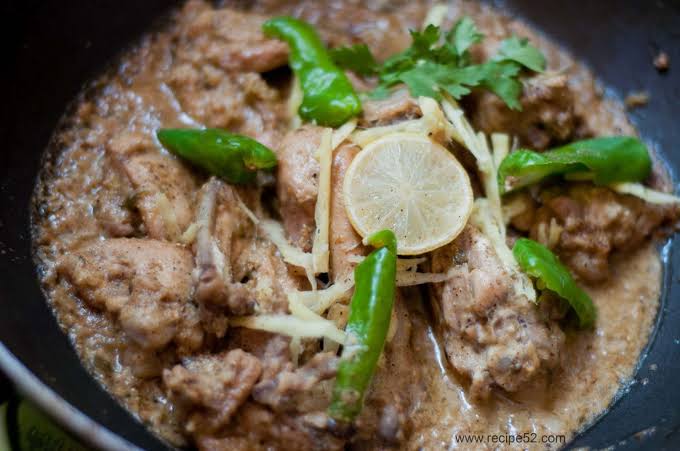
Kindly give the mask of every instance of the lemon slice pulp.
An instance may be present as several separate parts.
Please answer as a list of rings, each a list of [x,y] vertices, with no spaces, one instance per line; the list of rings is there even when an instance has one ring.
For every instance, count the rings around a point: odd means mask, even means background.
[[[445,148],[422,135],[403,133],[395,133],[379,139],[369,144],[355,157],[347,171],[342,185],[347,215],[357,232],[363,237],[383,229],[392,229],[397,237],[399,255],[416,255],[431,251],[452,241],[462,231],[473,208],[473,194],[468,175],[456,158]]]

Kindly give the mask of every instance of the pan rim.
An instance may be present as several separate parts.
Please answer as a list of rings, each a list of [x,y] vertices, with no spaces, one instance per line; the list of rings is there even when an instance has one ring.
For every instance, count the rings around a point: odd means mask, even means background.
[[[79,439],[84,440],[87,444],[106,451],[141,451],[141,449],[92,419],[72,405],[44,383],[31,371],[0,341],[0,368],[12,382],[16,390],[41,409],[41,411],[64,427],[72,434]]]

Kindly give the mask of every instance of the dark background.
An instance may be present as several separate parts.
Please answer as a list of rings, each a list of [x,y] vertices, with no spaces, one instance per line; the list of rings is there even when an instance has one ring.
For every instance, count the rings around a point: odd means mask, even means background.
[[[1,38],[0,168],[0,341],[48,386],[88,416],[146,450],[163,447],[123,410],[86,374],[41,297],[30,252],[29,200],[42,153],[61,114],[82,86],[176,2],[153,0],[110,0],[30,1],[0,2]],[[647,90],[651,103],[630,113],[645,140],[663,153],[675,172],[680,166],[680,1],[620,1],[558,2],[509,0],[502,3],[546,32],[588,63],[613,94],[622,98],[630,91]],[[664,301],[655,338],[630,389],[598,423],[577,438],[572,445],[600,448],[618,444],[617,449],[680,449],[680,283],[676,269],[680,263],[680,253],[675,245],[668,259]],[[659,75],[651,62],[660,49],[670,55],[670,71]],[[0,394],[5,385],[0,379]]]
[[[10,382],[4,375],[0,370],[0,404],[1,404],[8,400],[13,390]]]

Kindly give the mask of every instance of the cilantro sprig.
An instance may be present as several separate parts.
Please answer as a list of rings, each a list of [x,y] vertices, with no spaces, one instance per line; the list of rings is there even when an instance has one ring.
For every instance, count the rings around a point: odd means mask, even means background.
[[[502,41],[497,54],[486,62],[473,65],[470,54],[470,48],[483,40],[484,36],[469,17],[463,17],[449,30],[444,32],[437,26],[429,25],[422,31],[411,31],[412,43],[409,48],[388,58],[383,64],[379,64],[364,43],[332,50],[331,55],[337,65],[361,75],[373,75],[378,77],[379,85],[371,93],[372,97],[384,97],[389,94],[390,88],[401,83],[406,84],[413,96],[425,96],[440,100],[444,92],[457,99],[470,93],[472,88],[484,88],[499,96],[512,110],[522,109],[519,100],[522,90],[519,75],[523,68],[537,72],[545,71],[546,63],[545,56],[526,39],[513,36]]]
[[[352,46],[342,47],[330,50],[331,57],[338,66],[352,71],[360,75],[376,75],[379,66],[370,50],[366,44],[358,44]]]

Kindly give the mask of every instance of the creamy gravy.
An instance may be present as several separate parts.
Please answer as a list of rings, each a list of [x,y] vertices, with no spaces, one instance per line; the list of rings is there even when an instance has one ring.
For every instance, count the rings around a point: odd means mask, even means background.
[[[534,444],[515,446],[529,449],[560,448],[559,435],[564,435],[566,441],[605,411],[619,391],[624,389],[630,382],[642,350],[645,346],[654,324],[660,296],[662,266],[657,250],[651,245],[623,258],[619,258],[612,267],[614,276],[608,283],[588,290],[598,308],[598,320],[595,329],[590,332],[569,330],[560,368],[524,391],[507,396],[498,394],[486,404],[475,404],[468,399],[465,389],[465,382],[458,380],[450,370],[443,351],[437,346],[436,333],[424,323],[414,327],[416,348],[422,352],[422,367],[427,369],[423,375],[429,388],[428,396],[414,413],[419,430],[409,443],[410,449],[486,448],[493,449],[501,445],[496,444],[472,445],[456,442],[456,435],[476,435],[481,436],[528,433],[538,441]],[[542,436],[554,436],[552,445],[539,442]]]

